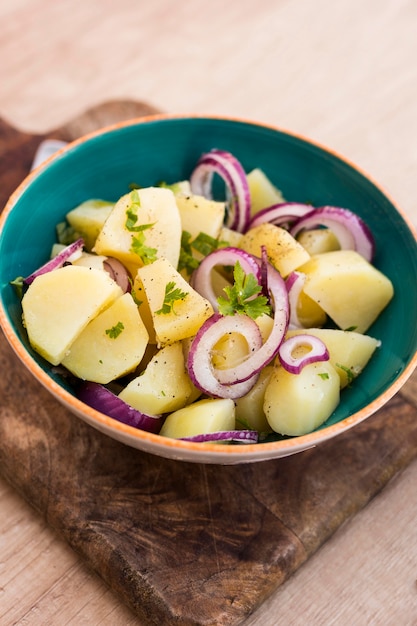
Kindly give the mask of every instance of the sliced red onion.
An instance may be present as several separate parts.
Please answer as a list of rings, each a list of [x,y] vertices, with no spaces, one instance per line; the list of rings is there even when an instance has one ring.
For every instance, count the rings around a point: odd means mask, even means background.
[[[74,261],[81,257],[84,245],[84,240],[81,238],[70,244],[61,250],[58,255],[48,261],[24,279],[24,284],[29,285],[34,281],[36,277],[62,267],[65,263]]]
[[[219,431],[180,438],[184,441],[196,442],[200,443],[209,442],[223,442],[254,443],[258,443],[259,436],[257,431],[247,430],[235,430],[231,431]]]
[[[130,406],[104,386],[97,383],[86,381],[78,381],[76,388],[77,397],[83,402],[93,408],[129,426],[153,433],[158,433],[162,425],[162,420],[161,416],[150,416],[139,411]]]
[[[329,360],[329,354],[326,346],[322,340],[315,336],[304,333],[290,337],[281,343],[278,354],[280,362],[287,371],[294,374],[299,374],[306,365],[316,362]],[[297,348],[306,346],[309,351],[297,358],[292,355]]]
[[[212,351],[217,342],[229,333],[239,333],[244,335],[248,343],[248,348],[251,353],[259,350],[262,345],[262,338],[259,328],[254,320],[247,316],[239,314],[231,316],[223,316],[216,312],[202,325],[191,344],[187,359],[187,365],[188,373],[193,384],[203,392],[213,397],[236,399],[246,394],[256,382],[257,373],[252,371],[251,376],[242,382],[234,380],[224,384],[220,382],[214,373],[214,368],[212,362]],[[216,373],[223,371],[217,369]]]
[[[113,257],[107,257],[103,264],[104,269],[110,276],[121,288],[124,293],[131,291],[131,282],[129,274],[125,266],[117,259]]]
[[[290,230],[290,232],[294,238],[302,230],[315,228],[318,226],[324,226],[332,230],[339,242],[341,249],[351,249],[355,250],[364,257],[367,261],[371,262],[373,258],[375,247],[374,238],[369,228],[361,218],[350,210],[338,207],[330,206],[323,206],[312,211],[297,221]]]
[[[218,309],[217,297],[213,289],[211,279],[211,272],[217,266],[234,266],[238,260],[246,274],[253,273],[258,282],[260,282],[260,271],[258,263],[252,255],[238,248],[232,247],[226,247],[217,249],[205,257],[201,262],[199,266],[193,273],[191,281],[193,288],[210,302],[216,312]]]
[[[312,212],[312,206],[310,205],[294,202],[285,202],[272,205],[257,212],[250,220],[248,226],[248,230],[255,227],[268,222],[278,226],[287,225]]]
[[[257,374],[276,357],[280,345],[283,340],[288,327],[289,317],[289,307],[287,290],[283,279],[277,270],[269,263],[267,276],[268,284],[268,291],[271,297],[272,305],[274,312],[273,325],[269,336],[260,348],[249,356],[244,362],[232,368],[224,369],[214,369],[214,375],[219,382],[224,385],[236,383],[243,383],[244,381],[253,380],[254,375]]]
[[[190,177],[191,190],[195,194],[204,196],[208,198],[212,198],[212,190],[213,174],[218,174],[225,182],[229,204],[229,213],[225,224],[230,228],[239,232],[245,232],[250,218],[250,192],[245,171],[239,161],[230,153],[222,150],[215,149],[202,155]]]
[[[288,276],[285,281],[289,300],[289,309],[290,313],[289,324],[290,328],[302,328],[304,327],[299,318],[297,312],[297,307],[298,301],[306,280],[306,276],[303,272],[293,271]]]

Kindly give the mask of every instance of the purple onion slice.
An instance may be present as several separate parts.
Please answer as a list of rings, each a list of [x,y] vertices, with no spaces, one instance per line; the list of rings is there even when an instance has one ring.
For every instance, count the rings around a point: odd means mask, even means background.
[[[194,194],[205,196],[207,198],[212,198],[212,185],[214,173],[219,175],[225,183],[229,205],[229,213],[225,224],[230,228],[239,232],[245,232],[250,218],[250,192],[245,171],[239,161],[230,153],[223,150],[214,149],[202,155],[191,175],[190,180],[191,189]]]
[[[309,364],[321,361],[329,361],[329,354],[326,346],[322,340],[315,336],[304,333],[292,336],[281,343],[278,354],[281,365],[289,372],[295,374],[299,374],[304,367]],[[294,356],[294,351],[301,347],[307,347],[308,351],[298,357]]]
[[[161,416],[153,416],[145,414],[133,408],[104,386],[98,383],[87,381],[79,381],[76,388],[76,395],[81,401],[104,414],[117,420],[129,426],[153,433],[158,434],[162,425],[162,420]]]
[[[34,281],[36,277],[62,267],[66,263],[75,260],[81,256],[84,245],[84,240],[81,238],[70,244],[61,250],[58,255],[48,261],[24,279],[24,284],[29,285]]]
[[[369,263],[373,259],[375,248],[375,244],[373,236],[369,228],[361,218],[350,210],[338,207],[330,206],[324,206],[313,210],[308,214],[301,218],[291,227],[290,232],[294,238],[304,229],[312,229],[320,226],[324,226],[332,230],[339,242],[341,249],[350,249],[355,250],[365,258]]]

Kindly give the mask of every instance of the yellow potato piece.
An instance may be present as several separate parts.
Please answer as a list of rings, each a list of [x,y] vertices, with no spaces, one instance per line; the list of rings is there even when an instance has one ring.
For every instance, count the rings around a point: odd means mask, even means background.
[[[251,215],[253,215],[262,209],[266,208],[275,204],[285,202],[284,198],[280,190],[272,184],[272,183],[265,173],[260,168],[256,168],[247,174],[247,180],[249,187],[251,202]]]
[[[338,374],[330,361],[307,364],[299,374],[293,374],[284,369],[281,365],[276,365],[265,391],[264,402],[264,409],[267,420],[272,430],[282,435],[299,436],[313,431],[328,419],[339,403],[340,397],[340,383]]]
[[[273,366],[269,365],[261,370],[258,380],[249,392],[245,395],[235,400],[236,409],[236,426],[239,430],[248,428],[261,432],[270,432],[271,428],[266,418],[263,407],[264,401],[265,391],[273,371]]]
[[[119,393],[119,397],[133,407],[147,414],[154,415],[171,412],[182,408],[199,397],[202,393],[195,388],[189,377],[185,366],[183,348],[180,341],[160,349],[150,361],[142,374],[135,378]]]
[[[207,199],[205,197],[196,195],[176,196],[176,200],[181,220],[182,230],[190,233],[193,240],[201,233],[205,233],[217,240],[223,225],[225,213],[225,203]]]
[[[148,334],[142,321],[137,307],[130,294],[126,293],[91,321],[72,344],[67,354],[62,361],[63,365],[76,376],[82,379],[104,384],[108,383],[134,370],[141,361],[148,343]]]
[[[56,365],[60,363],[75,340],[91,320],[123,293],[120,288],[107,273],[99,270],[80,266],[69,265],[39,276],[34,281],[29,287],[22,300],[23,318],[30,342],[34,349],[52,364]]]
[[[174,194],[170,189],[164,188],[149,187],[132,192],[121,197],[112,210],[97,238],[93,251],[98,254],[112,256],[120,260],[128,269],[134,278],[137,268],[143,265],[143,259],[132,246],[136,237],[143,235],[146,247],[156,249],[156,257],[163,257],[169,259],[173,266],[177,266],[179,257],[181,241],[181,224],[180,217]],[[125,225],[136,194],[140,197],[140,206],[135,205],[137,219],[134,227],[151,226],[140,233],[130,230]]]
[[[341,330],[352,329],[363,334],[376,319],[392,298],[394,292],[392,283],[386,276],[368,262],[357,252],[350,250],[340,250],[314,256],[305,264],[299,268],[299,272],[304,272],[307,276],[303,291],[322,308]]]
[[[294,330],[288,331],[287,337],[299,334],[310,334],[322,339],[328,350],[331,364],[334,366],[340,378],[341,389],[345,387],[363,371],[375,351],[380,345],[380,341],[368,335],[350,331],[346,331],[335,329],[309,328],[310,329]]]
[[[95,199],[91,199],[86,201],[67,213],[66,218],[68,222],[74,229],[78,235],[84,239],[85,249],[90,251],[94,246],[96,239],[104,224],[113,209],[114,203],[107,202],[102,200]]]
[[[155,332],[155,340],[160,347],[194,336],[200,327],[213,313],[213,309],[210,303],[192,288],[190,284],[180,275],[167,259],[160,258],[151,265],[144,266],[138,270],[135,285],[138,284],[137,295],[141,300],[144,295],[147,303],[139,306],[139,310],[148,308]],[[180,291],[183,297],[169,301],[168,312],[161,312],[167,300],[167,290],[170,285],[175,289]]]
[[[177,438],[188,437],[201,434],[222,431],[229,431],[235,429],[235,406],[233,400],[229,399],[203,399],[170,414],[166,419],[159,434],[166,437]]]
[[[340,249],[340,245],[338,240],[331,229],[323,228],[319,229],[314,229],[302,231],[296,238],[299,243],[304,247],[311,256]]]
[[[264,223],[249,230],[241,239],[239,244],[242,249],[258,257],[261,257],[262,246],[265,246],[268,258],[270,262],[279,272],[285,279],[291,272],[309,260],[310,256],[300,243],[286,230],[280,227],[270,223]]]

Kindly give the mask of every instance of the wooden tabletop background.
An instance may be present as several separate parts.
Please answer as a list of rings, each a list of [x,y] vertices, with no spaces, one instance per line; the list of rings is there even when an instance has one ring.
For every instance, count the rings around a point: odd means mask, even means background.
[[[2,0],[0,7],[0,116],[23,131],[42,132],[58,127],[94,105],[113,99],[137,99],[169,112],[193,112],[231,115],[259,120],[299,133],[325,144],[356,163],[382,185],[417,226],[417,2],[413,0],[242,0],[235,2],[192,0],[117,0]],[[409,626],[417,624],[417,462],[413,463],[361,512],[348,522],[291,578],[245,622],[245,626],[305,625],[355,625]],[[0,480],[0,624],[5,625],[140,625],[139,621],[5,482]]]

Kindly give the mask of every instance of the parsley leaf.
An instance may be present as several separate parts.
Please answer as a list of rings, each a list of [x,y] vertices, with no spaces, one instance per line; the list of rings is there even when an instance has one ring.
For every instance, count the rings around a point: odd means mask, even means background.
[[[121,334],[124,329],[124,325],[120,320],[116,325],[110,328],[105,330],[106,335],[108,335],[110,339],[115,339]]]
[[[252,273],[246,274],[238,260],[234,267],[233,273],[234,279],[234,285],[229,287],[224,288],[227,298],[221,297],[218,298],[219,310],[223,315],[232,315],[236,313],[245,314],[254,319],[264,314],[270,314],[271,310],[266,297],[260,293],[263,290]]]
[[[185,269],[189,275],[199,266],[200,262],[193,254],[193,249],[201,254],[201,255],[206,256],[217,249],[228,245],[227,241],[220,241],[201,231],[193,241],[192,236],[190,232],[183,230],[181,240],[181,247],[178,267],[178,271]]]
[[[188,294],[177,287],[174,281],[167,282],[165,289],[165,294],[163,304],[161,308],[154,313],[159,314],[169,314],[174,311],[173,308],[176,301],[185,299]]]
[[[191,243],[190,243],[192,235],[187,231],[182,231],[181,242],[181,246],[179,259],[178,266],[178,271],[185,270],[190,275],[199,265],[199,261],[193,256],[192,251]]]
[[[217,239],[212,237],[206,233],[200,232],[197,237],[193,240],[192,245],[193,248],[204,256],[206,256],[215,250],[219,248],[227,246],[227,242],[222,242]]]
[[[132,203],[126,211],[126,220],[125,225],[128,232],[137,233],[132,239],[130,251],[136,254],[141,258],[144,265],[150,264],[156,260],[157,256],[157,250],[146,245],[144,232],[154,226],[154,223],[142,224],[137,224],[138,214],[138,210],[140,207],[140,198],[137,190],[133,190],[130,195],[132,200]]]

